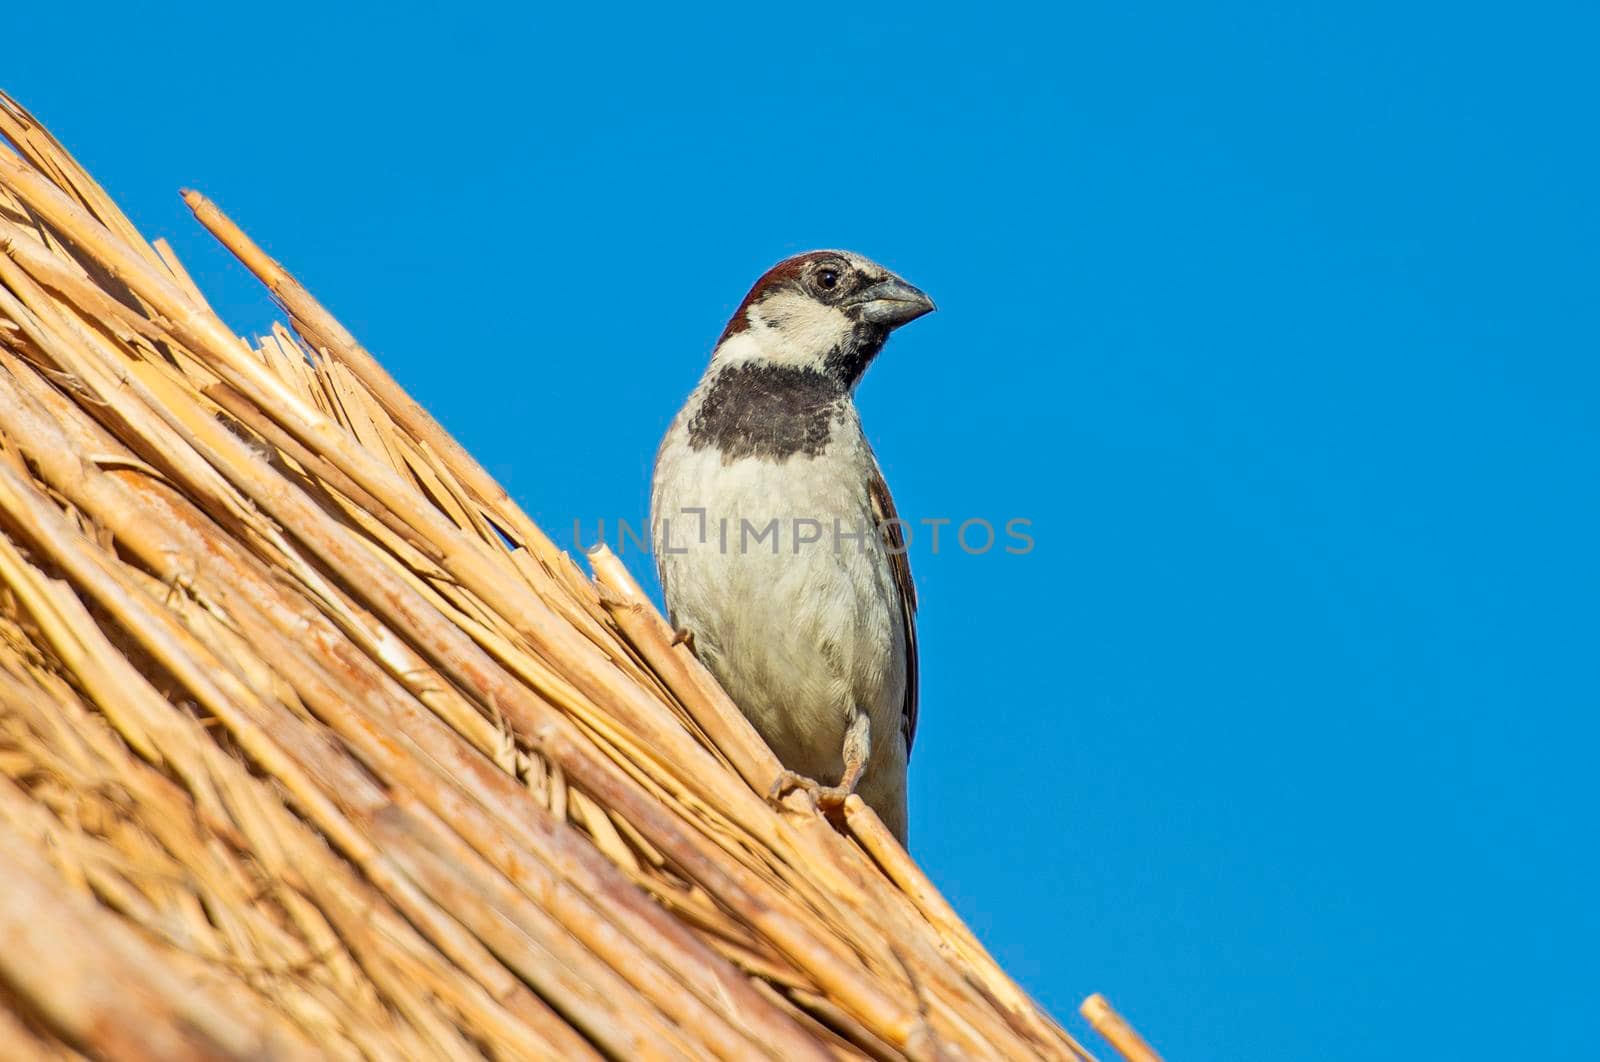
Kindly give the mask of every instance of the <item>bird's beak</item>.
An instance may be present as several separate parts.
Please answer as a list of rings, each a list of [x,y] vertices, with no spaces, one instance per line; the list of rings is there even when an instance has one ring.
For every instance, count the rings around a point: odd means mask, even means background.
[[[845,305],[856,308],[859,318],[865,322],[884,325],[892,330],[936,309],[932,300],[919,289],[898,278],[890,277],[859,292],[846,301]]]

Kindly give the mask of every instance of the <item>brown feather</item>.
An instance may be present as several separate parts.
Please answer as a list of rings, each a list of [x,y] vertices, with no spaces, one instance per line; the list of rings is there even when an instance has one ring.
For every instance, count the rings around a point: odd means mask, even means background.
[[[919,674],[915,614],[917,602],[903,526],[897,515],[887,484],[874,462],[873,472],[868,481],[868,493],[873,515],[888,551],[892,574],[897,588],[906,646],[906,678],[902,725],[908,762],[916,728],[919,692]]]

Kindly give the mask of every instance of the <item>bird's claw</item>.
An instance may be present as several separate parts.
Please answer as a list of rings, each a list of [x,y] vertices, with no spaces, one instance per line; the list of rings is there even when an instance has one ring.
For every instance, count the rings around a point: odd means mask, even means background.
[[[823,787],[813,779],[784,768],[774,780],[768,791],[767,798],[770,803],[778,804],[787,793],[797,789],[802,790],[815,797]]]
[[[694,636],[693,631],[686,628],[678,628],[675,632],[671,640],[670,646],[685,645],[692,654],[695,650]]]
[[[768,792],[768,802],[778,804],[786,794],[794,790],[802,790],[809,794],[820,808],[827,810],[840,808],[854,790],[854,786],[824,786],[815,780],[792,770],[785,769],[777,776]]]
[[[842,786],[819,787],[814,795],[819,806],[825,810],[833,810],[842,808],[845,802],[854,791],[853,787]]]

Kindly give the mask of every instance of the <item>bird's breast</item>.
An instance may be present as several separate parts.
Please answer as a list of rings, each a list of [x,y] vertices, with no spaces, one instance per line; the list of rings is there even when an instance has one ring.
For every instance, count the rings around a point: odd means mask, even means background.
[[[701,657],[786,763],[803,770],[799,758],[824,755],[831,770],[844,729],[857,711],[872,715],[875,737],[897,735],[905,678],[905,644],[896,589],[865,487],[873,458],[853,421],[834,429],[821,455],[793,455],[781,461],[754,456],[726,459],[714,448],[698,449],[670,437],[659,458],[653,502],[655,549],[672,622],[694,632]]]

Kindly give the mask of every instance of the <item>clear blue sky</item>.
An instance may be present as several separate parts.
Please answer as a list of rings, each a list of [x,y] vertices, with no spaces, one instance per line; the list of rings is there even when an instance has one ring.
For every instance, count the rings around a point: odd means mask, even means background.
[[[935,296],[941,311],[898,334],[864,382],[859,402],[904,516],[1033,520],[1030,555],[912,552],[923,601],[924,705],[912,776],[913,850],[1015,976],[1075,1030],[1081,996],[1106,991],[1173,1060],[1577,1058],[1592,1053],[1600,890],[1595,762],[1600,735],[1600,500],[1596,16],[1576,4],[1089,5],[1026,7],[741,3],[716,10],[542,15],[520,5],[459,3],[432,10],[287,3],[30,12],[10,36],[4,79],[80,155],[149,235],[167,234],[237,331],[261,331],[272,310],[187,217],[176,188],[202,188],[298,274],[563,542],[576,519],[643,517],[653,448],[748,283],[776,258],[816,246],[846,246],[880,260]]]

